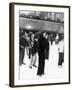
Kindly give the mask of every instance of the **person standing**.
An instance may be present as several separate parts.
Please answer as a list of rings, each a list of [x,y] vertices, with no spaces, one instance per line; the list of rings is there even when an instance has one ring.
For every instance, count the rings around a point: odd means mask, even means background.
[[[37,75],[43,76],[42,75],[44,74],[45,62],[45,51],[47,46],[46,33],[45,33],[41,34],[41,35],[39,39],[39,46],[38,53],[39,57],[38,66]]]
[[[45,51],[46,55],[46,58],[44,59],[49,59],[49,40],[48,33],[45,37],[47,41],[46,40],[46,44],[47,42]]]
[[[32,68],[32,66],[37,67],[36,64],[37,58],[38,46],[38,39],[36,38],[34,38],[34,42],[32,48],[32,53],[31,51],[32,55],[32,58],[30,64],[30,66],[28,67]]]
[[[28,42],[25,37],[25,35],[22,35],[22,37],[20,37],[19,44],[19,65],[25,64],[23,61],[25,53],[25,47],[29,46]]]
[[[59,43],[58,52],[59,50],[59,55],[58,66],[62,66],[62,65],[64,61],[64,39],[62,39]]]

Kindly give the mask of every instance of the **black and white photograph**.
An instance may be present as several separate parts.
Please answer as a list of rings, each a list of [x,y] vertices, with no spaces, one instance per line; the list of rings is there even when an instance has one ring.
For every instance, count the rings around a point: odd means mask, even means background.
[[[69,65],[70,64],[69,57],[69,7],[59,7],[45,6],[47,7],[40,5],[42,6],[36,5],[22,5],[24,4],[16,5],[14,4],[14,25],[14,46],[14,68],[13,66],[14,71],[12,71],[14,75],[14,86],[17,85],[37,85],[50,84],[67,83],[65,84],[69,83],[69,68],[70,70]]]
[[[50,12],[28,11],[20,11],[19,14],[19,57],[20,73],[20,79],[30,78],[34,79],[33,78],[40,76],[38,77],[46,77],[44,78],[51,76],[50,72],[51,71],[47,69],[53,68],[52,71],[53,72],[57,70],[57,74],[60,78],[60,73],[63,74],[64,70],[63,72],[64,66],[64,13],[62,12]],[[53,77],[55,77],[54,75]],[[62,71],[59,71],[60,70]]]

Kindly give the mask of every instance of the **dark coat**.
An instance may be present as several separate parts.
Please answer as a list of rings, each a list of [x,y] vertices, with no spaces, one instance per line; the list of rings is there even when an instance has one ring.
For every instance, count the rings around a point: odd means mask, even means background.
[[[40,36],[39,41],[39,50],[38,48],[39,61],[38,68],[37,75],[41,75],[44,74],[45,61],[45,55],[46,57],[45,52],[45,51],[48,47],[48,43],[47,39],[46,39],[42,36]]]
[[[29,44],[27,40],[25,38],[21,37],[20,39],[20,43],[19,41],[20,45],[22,45],[24,47],[29,46]]]
[[[39,46],[38,41],[34,41],[34,43],[32,49],[32,55],[36,54],[37,51],[38,53],[38,48]]]
[[[25,53],[25,47],[29,45],[28,41],[26,39],[22,37],[21,36],[19,43],[19,63],[20,65],[23,64],[23,61]]]

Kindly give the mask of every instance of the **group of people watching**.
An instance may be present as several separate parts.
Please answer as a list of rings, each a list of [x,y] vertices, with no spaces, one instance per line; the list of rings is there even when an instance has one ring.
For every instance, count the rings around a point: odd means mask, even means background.
[[[64,35],[63,34],[55,33],[51,33],[39,31],[34,31],[36,32],[32,31],[24,31],[26,30],[22,31],[20,29],[19,40],[19,65],[20,65],[24,64],[25,66],[24,58],[25,60],[24,56],[25,58],[25,52],[26,54],[27,52],[28,57],[31,61],[30,62],[29,68],[31,69],[33,66],[36,67],[37,67],[36,65],[37,57],[37,52],[38,54],[38,67],[37,74],[38,75],[42,76],[43,74],[44,76],[45,61],[45,59],[49,59],[49,56],[50,42],[52,46],[53,45],[53,41],[55,41],[55,44],[59,44],[59,49],[58,47],[59,52],[59,56],[58,65],[62,65],[62,64],[64,61],[64,44],[63,46],[64,39]],[[24,51],[26,50],[26,52]]]

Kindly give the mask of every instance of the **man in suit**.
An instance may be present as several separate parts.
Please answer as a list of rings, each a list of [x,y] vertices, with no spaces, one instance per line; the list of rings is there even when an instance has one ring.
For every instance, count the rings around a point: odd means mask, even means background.
[[[46,33],[42,33],[39,39],[39,46],[38,53],[39,57],[38,66],[37,76],[38,75],[42,76],[44,73],[45,63],[45,59],[46,55],[45,57],[45,51],[48,44],[46,38],[47,37]]]

